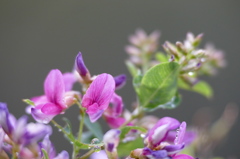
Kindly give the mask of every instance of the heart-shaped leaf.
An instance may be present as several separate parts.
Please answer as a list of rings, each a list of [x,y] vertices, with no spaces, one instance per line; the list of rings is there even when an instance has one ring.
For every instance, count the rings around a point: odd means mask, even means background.
[[[141,106],[150,110],[150,109],[154,109],[158,107],[158,106],[166,103],[170,101],[175,95],[177,91],[177,81],[179,73],[179,64],[175,62],[169,62],[165,63],[159,64],[153,67],[149,70],[146,73],[143,77],[141,81],[140,87],[139,87],[137,92],[140,102]]]

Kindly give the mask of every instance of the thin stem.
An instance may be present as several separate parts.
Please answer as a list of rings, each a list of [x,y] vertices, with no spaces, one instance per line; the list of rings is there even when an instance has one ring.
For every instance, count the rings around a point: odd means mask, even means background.
[[[60,130],[66,135],[68,134],[62,127],[62,126],[58,124],[55,120],[51,120],[51,121],[53,124],[55,126]]]
[[[17,152],[15,150],[15,146],[13,146],[12,153],[12,159],[17,159]]]
[[[85,159],[89,158],[89,157],[93,152],[94,154],[94,149],[92,149],[90,150],[82,156],[79,158],[77,159]]]
[[[85,115],[85,111],[83,111],[85,110],[81,111],[81,119],[79,128],[78,137],[78,141],[81,141],[82,134],[83,130],[84,120]]]
[[[76,146],[74,142],[75,141],[72,141],[69,135],[69,133],[64,130],[61,125],[59,125],[56,121],[52,120],[51,121],[54,125],[55,126],[60,130],[62,131],[60,132],[62,132],[67,136],[71,143],[72,142],[73,142],[73,146],[72,159],[75,159],[76,157],[76,155],[78,151]]]
[[[78,148],[74,145],[76,144],[73,144],[73,150],[72,155],[72,159],[76,159],[76,157],[78,150],[75,148]]]
[[[85,108],[83,108],[79,102],[77,102],[78,106],[79,106],[80,110],[81,119],[79,127],[78,138],[77,137],[78,141],[82,141],[81,140],[83,129],[84,122],[85,112],[86,111]]]

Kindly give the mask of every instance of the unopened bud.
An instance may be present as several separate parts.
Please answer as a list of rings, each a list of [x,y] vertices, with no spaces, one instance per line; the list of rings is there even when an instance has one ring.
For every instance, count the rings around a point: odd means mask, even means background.
[[[178,41],[179,42],[176,42],[177,49],[183,53],[185,55],[188,53],[186,49],[183,44],[184,43],[182,43]]]
[[[90,74],[87,68],[84,63],[82,56],[82,54],[80,51],[76,57],[75,61],[76,67],[76,69],[81,77],[82,77],[84,81],[88,83],[88,82],[92,81],[91,80]]]
[[[122,74],[114,77],[115,83],[116,90],[117,89],[119,89],[123,87],[126,83],[126,78],[127,78],[125,74]]]
[[[203,35],[203,33],[202,33],[198,35],[194,40],[192,44],[193,46],[197,47],[200,43],[202,39]]]
[[[125,50],[128,54],[137,56],[140,55],[141,52],[140,51],[138,48],[130,45],[128,46],[127,47],[126,45]]]
[[[201,49],[199,50],[193,51],[193,53],[192,54],[197,57],[204,57],[202,56],[206,55],[206,51]]]
[[[163,45],[164,50],[168,53],[177,57],[178,57],[178,53],[177,50],[170,42],[166,41]]]

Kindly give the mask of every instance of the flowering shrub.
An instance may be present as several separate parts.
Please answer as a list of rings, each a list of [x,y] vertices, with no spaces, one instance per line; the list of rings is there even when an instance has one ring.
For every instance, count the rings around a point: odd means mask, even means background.
[[[82,53],[78,53],[76,57],[73,72],[66,73],[62,74],[60,70],[56,69],[51,70],[44,81],[44,95],[34,97],[24,100],[28,105],[25,110],[36,120],[36,123],[27,123],[27,116],[24,116],[17,120],[9,111],[5,103],[0,103],[0,158],[7,159],[11,157],[13,159],[66,159],[70,158],[68,152],[63,151],[57,155],[53,145],[49,139],[52,132],[51,123],[58,128],[72,145],[73,150],[71,155],[73,159],[98,158],[104,159],[105,158],[115,159],[119,158],[136,159],[194,159],[198,154],[193,151],[190,153],[184,153],[181,151],[190,146],[200,137],[196,131],[188,130],[186,121],[180,122],[176,119],[171,117],[163,117],[159,118],[151,115],[145,115],[146,112],[151,112],[157,109],[174,109],[180,104],[181,98],[179,88],[199,93],[208,98],[212,97],[213,92],[210,86],[204,81],[200,80],[200,76],[205,75],[211,75],[215,74],[218,68],[225,66],[224,56],[222,52],[209,45],[204,49],[198,48],[203,36],[202,34],[195,37],[192,33],[188,33],[185,41],[174,44],[169,42],[164,42],[163,47],[166,53],[158,51],[160,33],[156,31],[152,33],[148,36],[143,30],[137,30],[135,35],[129,37],[130,45],[125,48],[129,56],[126,64],[133,78],[133,85],[138,98],[132,112],[124,108],[123,100],[115,91],[121,89],[126,82],[126,75],[122,74],[115,77],[107,73],[103,73],[93,76],[90,73],[84,62]],[[80,120],[78,136],[73,134],[70,122],[65,117],[66,126],[59,125],[54,119],[55,116],[62,114],[74,105],[78,106]],[[100,128],[98,121],[102,116],[111,129],[104,134]],[[76,91],[72,89],[74,83],[79,83],[82,89]],[[84,125],[89,131],[83,132]],[[84,154],[82,150],[88,150]],[[82,135],[87,132],[89,135]]]

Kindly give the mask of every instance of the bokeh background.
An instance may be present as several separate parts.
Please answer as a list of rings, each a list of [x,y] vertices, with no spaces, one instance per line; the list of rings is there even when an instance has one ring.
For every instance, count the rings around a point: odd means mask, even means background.
[[[208,107],[214,109],[213,114],[216,119],[220,116],[228,102],[233,102],[240,105],[240,89],[239,84],[240,78],[240,74],[239,70],[240,66],[240,46],[239,42],[240,32],[240,1],[234,0],[203,0],[199,1],[185,0],[178,1],[156,0],[148,0],[112,1],[108,0],[94,1],[89,1],[85,0],[79,1],[54,0],[50,1],[34,1],[30,0],[16,1],[1,0],[0,5],[0,101],[7,102],[11,112],[19,118],[25,111],[26,104],[21,101],[24,98],[30,98],[34,96],[43,94],[43,82],[50,69],[58,68],[63,72],[72,70],[74,59],[80,50],[83,54],[86,65],[93,75],[105,72],[113,75],[117,75],[123,73],[127,73],[128,77],[127,84],[123,89],[117,92],[122,96],[125,103],[126,107],[130,108],[131,103],[136,99],[131,84],[131,79],[124,64],[124,62],[128,57],[123,48],[128,44],[128,36],[134,33],[136,28],[141,28],[145,30],[149,33],[156,29],[161,31],[161,45],[166,40],[173,42],[182,41],[185,37],[186,33],[190,31],[195,34],[204,33],[204,39],[202,43],[212,42],[219,48],[225,51],[227,62],[227,67],[221,70],[217,76],[204,78],[211,84],[214,90],[215,94],[213,99],[209,100],[198,94],[186,92],[182,92],[183,100],[182,104],[176,109],[172,111],[160,110],[155,112],[159,117],[166,116],[172,116],[182,121],[186,121],[191,124],[192,118],[197,109],[204,107]],[[240,120],[238,119],[227,139],[220,145],[215,154],[219,156],[234,156],[240,158],[240,138],[239,134],[240,130]],[[63,138],[59,132],[55,130],[54,134],[51,138],[54,142],[59,153],[63,149],[71,150],[71,145]],[[70,118],[77,131],[78,121],[77,117],[78,109],[73,107],[65,113]]]

